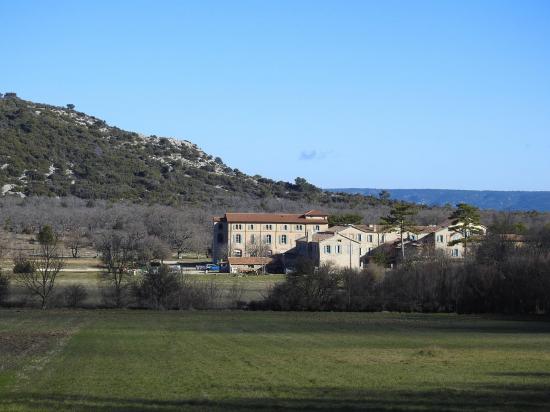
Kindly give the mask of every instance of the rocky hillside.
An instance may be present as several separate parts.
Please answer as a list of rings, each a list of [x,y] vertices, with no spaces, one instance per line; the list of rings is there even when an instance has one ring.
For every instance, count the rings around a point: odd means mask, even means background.
[[[257,176],[249,176],[229,167],[219,158],[213,158],[191,142],[155,136],[146,136],[107,125],[105,121],[77,111],[72,107],[59,107],[22,100],[11,94],[0,97],[0,187],[2,195],[33,196],[74,196],[87,199],[127,200],[166,203],[214,201],[232,196],[254,199],[277,198],[322,203],[373,203],[377,200],[369,197],[331,194],[323,191],[298,178],[295,183],[279,182]]]

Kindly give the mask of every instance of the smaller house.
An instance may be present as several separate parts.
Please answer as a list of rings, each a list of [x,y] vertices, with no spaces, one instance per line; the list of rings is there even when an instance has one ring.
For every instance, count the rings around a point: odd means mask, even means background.
[[[298,256],[304,256],[312,260],[317,267],[329,264],[341,268],[360,269],[362,252],[361,247],[361,243],[346,236],[339,232],[333,231],[327,231],[305,236],[296,240]]]

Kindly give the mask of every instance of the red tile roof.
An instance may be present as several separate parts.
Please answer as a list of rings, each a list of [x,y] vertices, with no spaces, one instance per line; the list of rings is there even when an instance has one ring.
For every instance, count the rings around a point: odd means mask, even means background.
[[[321,211],[317,210],[310,210],[306,212],[305,211],[304,216],[317,217],[325,217],[329,216],[325,213]]]
[[[327,224],[326,220],[322,218],[306,218],[304,214],[288,214],[266,213],[236,213],[230,212],[221,217],[214,217],[214,221],[225,221],[231,223],[288,223],[311,224]]]
[[[228,261],[230,265],[264,265],[268,264],[272,261],[272,257],[228,257]]]

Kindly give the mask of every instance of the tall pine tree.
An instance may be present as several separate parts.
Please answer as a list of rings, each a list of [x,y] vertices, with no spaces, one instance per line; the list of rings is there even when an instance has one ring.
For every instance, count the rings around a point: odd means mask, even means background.
[[[404,233],[410,230],[414,230],[414,224],[412,221],[412,217],[418,212],[411,204],[401,203],[396,205],[392,208],[387,216],[380,218],[385,231],[390,231],[396,229],[399,231],[401,247],[401,250],[403,261],[405,260]]]

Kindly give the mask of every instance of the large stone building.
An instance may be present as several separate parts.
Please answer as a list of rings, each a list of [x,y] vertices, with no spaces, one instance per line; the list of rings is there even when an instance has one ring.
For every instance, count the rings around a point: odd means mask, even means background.
[[[231,257],[231,266],[237,268],[242,265],[244,270],[251,267],[244,258],[241,265],[238,258],[257,257],[282,256],[296,247],[296,240],[304,236],[328,230],[328,215],[317,210],[311,210],[301,214],[253,213],[227,213],[223,216],[214,218],[212,254],[215,261],[221,261]]]
[[[343,268],[359,269],[367,263],[372,256],[383,250],[395,260],[399,259],[401,244],[399,231],[379,225],[346,225],[329,227],[327,214],[316,210],[311,210],[302,214],[236,213],[227,213],[223,216],[214,218],[212,257],[217,261],[228,262],[230,271],[235,272],[263,269],[268,264],[276,261],[283,267],[291,265],[297,257],[305,257],[311,259],[316,266],[328,264]],[[407,253],[441,253],[453,258],[464,258],[464,248],[462,244],[448,245],[454,241],[461,239],[462,235],[449,229],[449,224],[442,225],[418,226],[404,233],[403,238]],[[480,226],[484,234],[486,229]]]

